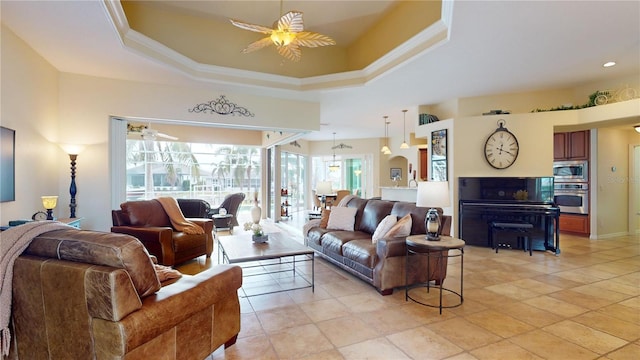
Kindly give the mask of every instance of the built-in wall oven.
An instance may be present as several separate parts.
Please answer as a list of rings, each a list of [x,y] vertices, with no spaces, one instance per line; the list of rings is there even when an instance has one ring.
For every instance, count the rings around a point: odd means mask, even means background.
[[[587,183],[580,183],[577,182],[573,183],[554,183],[554,204],[560,208],[561,213],[584,214],[589,214],[589,188]]]

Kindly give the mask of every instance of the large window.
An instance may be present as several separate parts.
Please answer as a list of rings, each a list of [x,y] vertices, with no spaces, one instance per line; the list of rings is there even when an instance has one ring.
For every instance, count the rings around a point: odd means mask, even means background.
[[[333,191],[342,189],[346,189],[362,197],[366,197],[369,184],[365,181],[369,170],[370,155],[361,156],[355,155],[344,155],[340,156],[335,156],[335,162],[333,156],[321,156],[312,158],[312,163],[313,171],[311,184],[314,189],[319,181],[331,181]],[[337,169],[332,165],[338,165]]]
[[[286,188],[286,197],[281,200],[286,203],[284,204],[287,215],[292,215],[305,209],[305,192],[306,166],[307,157],[297,154],[285,152],[281,152],[281,184],[284,191]]]
[[[246,193],[245,204],[250,205],[256,192],[260,192],[261,169],[260,148],[254,147],[143,140],[127,140],[126,182],[127,200],[155,198],[161,196],[169,196],[177,198],[198,198],[206,200],[213,206],[219,205],[227,194],[241,192]]]

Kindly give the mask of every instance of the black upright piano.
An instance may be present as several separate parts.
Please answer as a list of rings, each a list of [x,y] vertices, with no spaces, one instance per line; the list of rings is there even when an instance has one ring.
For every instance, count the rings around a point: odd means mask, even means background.
[[[553,251],[557,256],[560,252],[558,226],[560,211],[558,207],[554,205],[554,184],[553,177],[460,177],[458,183],[459,212],[458,231],[459,237],[465,241],[467,245],[490,247],[489,235],[491,222],[521,222],[533,224],[533,228],[528,235],[534,250],[545,250]]]

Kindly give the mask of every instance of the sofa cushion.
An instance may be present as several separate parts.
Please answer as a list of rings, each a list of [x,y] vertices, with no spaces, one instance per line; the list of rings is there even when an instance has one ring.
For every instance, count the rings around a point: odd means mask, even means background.
[[[384,237],[389,230],[397,223],[397,217],[394,215],[387,215],[380,223],[376,229],[372,237],[372,243],[376,243],[379,239]]]
[[[354,228],[356,231],[360,231],[360,225],[362,217],[363,210],[369,200],[358,197],[353,197],[347,202],[346,206],[349,207],[356,208],[357,210],[355,223]],[[372,234],[372,232],[369,233]]]
[[[357,209],[349,207],[334,207],[331,211],[328,222],[327,229],[337,230],[354,231],[354,226]]]
[[[362,240],[353,240],[343,245],[342,252],[344,257],[364,266],[368,268],[372,268],[375,266],[376,258],[376,245],[366,239]]]
[[[129,235],[74,229],[57,230],[44,233],[34,238],[24,253],[30,255],[54,258],[71,261],[121,268],[127,271],[136,290],[141,298],[153,294],[161,288],[160,282],[157,276],[150,256],[140,241],[134,237]]]
[[[324,234],[321,239],[322,247],[324,253],[330,252],[339,255],[343,255],[342,250],[342,246],[347,243],[353,240],[361,239],[365,239],[371,242],[370,234],[362,232],[354,231],[344,231],[340,230],[336,231],[330,231]]]
[[[411,214],[407,214],[407,215],[397,221],[395,225],[385,234],[385,237],[405,237],[411,235],[412,221]]]
[[[359,230],[367,232],[373,235],[379,223],[388,215],[389,215],[393,206],[393,202],[389,201],[381,200],[369,200],[364,208],[362,217],[360,223]]]

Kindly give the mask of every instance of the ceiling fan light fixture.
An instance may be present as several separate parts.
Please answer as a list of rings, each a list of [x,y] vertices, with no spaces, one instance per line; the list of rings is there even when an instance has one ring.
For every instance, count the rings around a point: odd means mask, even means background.
[[[296,37],[294,33],[291,33],[287,31],[273,31],[273,32],[270,37],[273,42],[276,46],[288,46]]]
[[[635,131],[639,133],[640,133],[640,125],[635,125],[637,126],[634,126]]]
[[[332,45],[336,44],[335,40],[328,36],[314,32],[304,31],[303,12],[293,10],[282,15],[273,28],[266,27],[261,25],[253,24],[233,19],[229,19],[232,24],[237,27],[242,29],[264,34],[268,36],[252,43],[242,50],[242,53],[247,53],[255,51],[271,45],[275,45],[279,54],[284,57],[294,62],[301,60],[301,47],[316,47]],[[282,0],[280,1],[280,14],[282,14]]]

